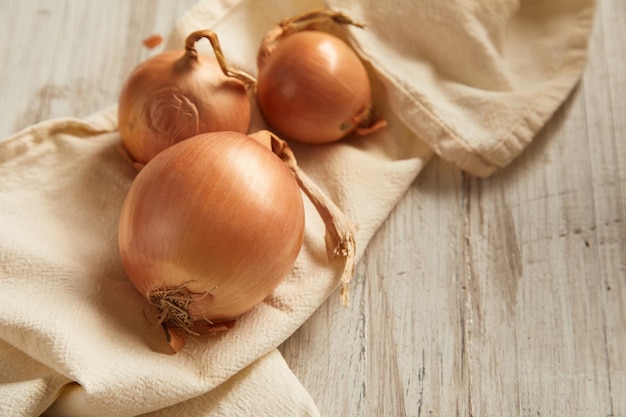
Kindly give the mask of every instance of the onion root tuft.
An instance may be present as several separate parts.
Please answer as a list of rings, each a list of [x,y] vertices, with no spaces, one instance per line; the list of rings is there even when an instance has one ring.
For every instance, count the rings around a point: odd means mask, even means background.
[[[150,303],[156,307],[159,313],[158,324],[168,328],[178,328],[184,330],[186,333],[198,336],[199,334],[194,331],[194,321],[189,312],[190,305],[194,302],[207,297],[213,297],[210,293],[212,289],[198,295],[190,292],[187,288],[187,284],[183,284],[178,287],[170,289],[156,289],[150,292],[148,296]]]

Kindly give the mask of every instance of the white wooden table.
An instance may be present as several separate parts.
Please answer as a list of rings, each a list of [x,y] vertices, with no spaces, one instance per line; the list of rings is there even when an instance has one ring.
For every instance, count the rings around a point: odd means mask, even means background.
[[[373,239],[359,265],[352,289],[352,308],[342,308],[334,296],[279,349],[326,416],[626,416],[626,46],[626,0],[599,0],[588,66],[581,84],[529,148],[509,167],[486,181],[472,177],[439,159],[432,160]],[[167,34],[177,18],[196,0],[87,0],[0,0],[0,138],[29,125],[55,116],[85,116],[114,103],[128,71],[151,53],[137,40],[154,33]]]

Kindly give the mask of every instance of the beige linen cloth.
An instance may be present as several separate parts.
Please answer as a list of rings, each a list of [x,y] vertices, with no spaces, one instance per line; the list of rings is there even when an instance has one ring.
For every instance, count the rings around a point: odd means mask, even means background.
[[[326,259],[323,224],[312,206],[307,203],[305,245],[292,273],[266,301],[239,320],[235,327],[221,336],[192,339],[178,355],[167,355],[162,330],[152,325],[155,315],[126,278],[117,253],[117,225],[120,207],[135,173],[119,154],[114,106],[85,119],[55,119],[32,126],[0,143],[0,416],[136,416],[319,416],[315,403],[290,370],[276,347],[293,333],[336,290],[341,262]],[[227,58],[234,65],[255,74],[255,54],[261,37],[275,22],[300,12],[325,6],[343,11],[367,27],[349,29],[353,44],[370,66],[378,109],[388,122],[388,128],[372,135],[323,146],[292,145],[301,166],[357,225],[358,260],[376,230],[431,157],[436,154],[476,176],[487,176],[510,163],[528,144],[577,83],[583,70],[594,7],[593,0],[399,0],[394,2],[335,0],[265,0],[202,0],[179,20],[168,39],[167,48],[182,48],[182,40],[191,30],[209,28],[218,32]],[[266,127],[257,115],[250,130]]]

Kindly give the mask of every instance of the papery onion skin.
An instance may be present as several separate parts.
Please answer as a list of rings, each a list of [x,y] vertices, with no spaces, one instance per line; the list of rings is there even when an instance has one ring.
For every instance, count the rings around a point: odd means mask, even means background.
[[[291,270],[302,245],[304,232],[304,209],[300,190],[293,174],[277,156],[249,136],[236,132],[215,132],[189,138],[161,152],[141,170],[132,184],[123,206],[119,227],[119,245],[122,262],[130,280],[143,296],[149,299],[152,292],[161,289],[172,289],[183,286],[197,298],[188,309],[192,320],[206,320],[216,323],[235,318],[248,311],[268,296]]]
[[[258,72],[257,97],[262,114],[271,127],[281,134],[294,140],[307,143],[326,143],[339,140],[353,133],[361,124],[369,122],[373,106],[370,82],[364,65],[354,51],[338,37],[322,31],[304,30],[286,36],[278,41],[275,47],[267,48],[261,47],[257,58]]]
[[[216,131],[236,131],[245,133],[249,127],[251,114],[249,97],[243,82],[224,74],[215,58],[200,54],[190,57],[188,51],[163,51],[140,64],[131,72],[122,89],[119,100],[118,121],[121,140],[126,150],[135,161],[145,164],[157,154],[173,144],[198,134]]]

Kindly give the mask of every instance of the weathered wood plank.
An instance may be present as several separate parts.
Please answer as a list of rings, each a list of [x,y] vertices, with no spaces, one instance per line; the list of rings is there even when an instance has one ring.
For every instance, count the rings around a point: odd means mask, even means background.
[[[3,114],[0,119],[0,137],[5,137],[29,125],[48,118],[69,116],[82,117],[116,103],[121,86],[131,69],[141,61],[154,52],[146,48],[142,43],[143,38],[154,33],[166,36],[178,17],[196,2],[192,0],[176,1],[111,1],[31,0],[26,2],[3,0],[0,4],[0,67],[2,76],[0,80],[0,108]]]
[[[624,40],[626,25],[626,3],[600,0],[587,71],[582,84],[524,154],[512,166],[487,181],[468,177],[436,159],[421,175],[371,243],[359,267],[358,292],[361,302],[357,312],[334,314],[338,306],[332,299],[282,347],[284,354],[327,415],[589,415],[626,415],[626,357],[626,270],[624,266],[624,155],[626,118]],[[309,358],[294,362],[290,354],[296,346],[302,353],[301,332],[335,340],[323,348],[313,345],[304,352]],[[327,376],[336,367],[338,378],[357,382],[350,392]],[[326,373],[312,372],[306,362],[322,363]],[[336,406],[347,398],[356,403],[349,409]],[[360,352],[357,363],[342,364],[352,358],[349,352]],[[358,325],[366,337],[350,337]],[[328,380],[326,389],[319,383]]]

